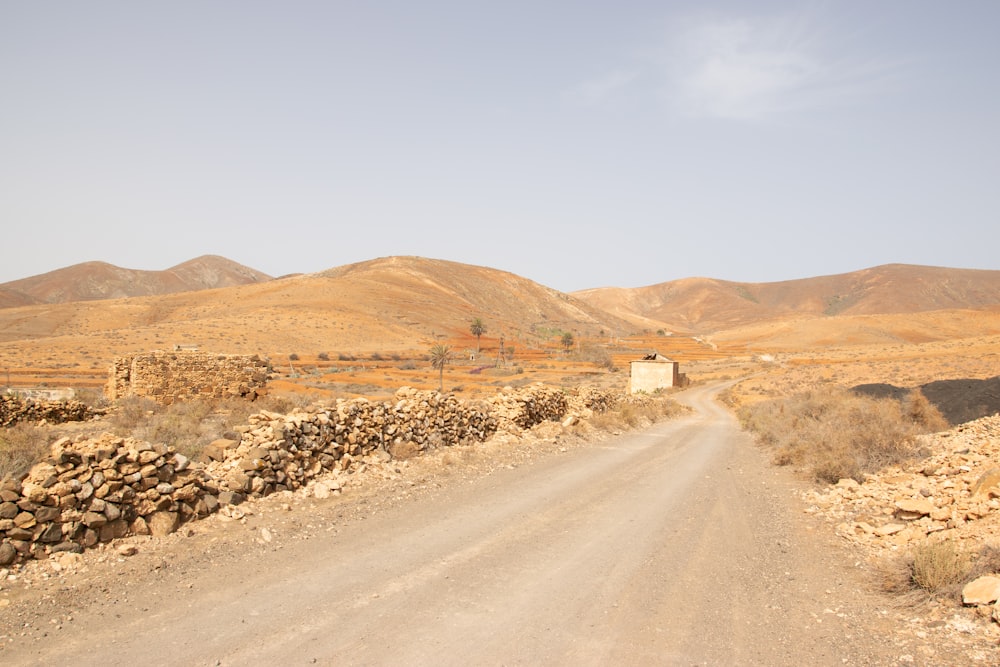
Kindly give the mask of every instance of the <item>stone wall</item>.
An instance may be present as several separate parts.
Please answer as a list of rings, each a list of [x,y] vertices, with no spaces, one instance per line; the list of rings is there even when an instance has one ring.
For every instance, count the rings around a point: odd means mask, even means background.
[[[251,400],[266,393],[266,385],[271,369],[269,362],[256,355],[223,355],[191,351],[170,352],[157,351],[114,359],[104,394],[111,400],[134,396],[146,397],[163,404],[194,398],[218,398],[241,397]]]
[[[37,422],[46,421],[50,423],[60,423],[76,421],[84,421],[105,412],[102,410],[93,408],[79,401],[74,400],[60,401],[54,401],[31,399],[25,399],[15,395],[0,395],[0,427],[9,427],[21,422]]]
[[[393,401],[376,402],[358,398],[285,414],[262,412],[250,417],[238,440],[216,440],[204,451],[204,461],[191,461],[168,445],[106,435],[77,442],[65,438],[53,444],[49,458],[33,467],[24,479],[0,481],[0,566],[64,551],[77,551],[130,534],[169,534],[183,522],[212,514],[221,507],[281,491],[298,489],[333,471],[350,471],[373,455],[386,459],[396,447],[404,446],[411,451],[485,440],[499,428],[516,430],[563,418],[570,402],[561,390],[535,385],[520,389],[506,388],[488,401],[469,403],[445,394],[401,388]],[[608,392],[590,391],[577,399],[584,410],[612,404]]]

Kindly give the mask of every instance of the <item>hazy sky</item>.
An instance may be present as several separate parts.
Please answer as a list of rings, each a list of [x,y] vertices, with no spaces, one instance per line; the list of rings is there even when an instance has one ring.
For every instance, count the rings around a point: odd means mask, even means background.
[[[832,274],[893,262],[1000,270],[1000,2],[895,0],[806,2],[365,1],[32,2],[0,0],[0,283],[95,259],[135,269],[163,269],[203,254],[218,254],[273,275],[310,272],[389,255],[418,255],[506,269],[559,290],[645,285],[691,276],[760,282]]]

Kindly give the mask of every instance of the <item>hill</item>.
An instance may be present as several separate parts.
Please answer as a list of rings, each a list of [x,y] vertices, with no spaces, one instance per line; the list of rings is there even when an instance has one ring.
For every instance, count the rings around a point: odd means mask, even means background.
[[[21,366],[27,357],[48,365],[89,363],[102,371],[112,357],[131,352],[170,348],[173,344],[193,344],[209,350],[236,353],[260,353],[279,359],[293,353],[367,354],[426,349],[436,341],[475,347],[468,325],[474,317],[482,318],[488,327],[486,338],[494,340],[503,333],[509,345],[529,346],[554,339],[564,330],[580,336],[599,336],[602,331],[625,331],[629,325],[581,301],[508,272],[451,262],[413,257],[391,257],[340,267],[323,272],[234,287],[135,298],[25,306],[0,310],[0,368]]]
[[[269,281],[270,276],[222,257],[206,255],[161,271],[150,271],[121,268],[104,262],[86,262],[35,276],[0,284],[0,308],[44,303],[49,304],[169,294],[188,291],[218,288]]]
[[[706,333],[791,318],[899,314],[908,314],[955,309],[975,309],[1000,304],[1000,271],[961,269],[891,264],[844,274],[770,283],[742,283],[703,278],[690,278],[636,288],[599,288],[572,293],[575,297],[645,329],[663,328],[680,331]]]

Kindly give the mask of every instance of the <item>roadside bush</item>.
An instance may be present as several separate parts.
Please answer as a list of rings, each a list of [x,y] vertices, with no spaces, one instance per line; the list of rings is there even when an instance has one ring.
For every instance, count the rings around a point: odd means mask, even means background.
[[[950,595],[957,594],[965,582],[970,569],[970,557],[952,539],[922,543],[914,549],[912,565],[912,581],[921,589],[935,595]]]
[[[329,354],[326,352],[320,352],[317,356],[318,359],[322,361],[329,361]]]
[[[48,452],[49,444],[45,431],[40,427],[27,423],[20,423],[13,426],[0,429],[0,479],[19,479],[28,472],[32,465],[42,459]]]
[[[744,428],[754,433],[760,443],[772,449],[776,464],[803,466],[819,481],[833,483],[843,478],[852,478],[862,482],[864,475],[920,455],[914,444],[914,435],[938,429],[933,407],[921,397],[914,397],[907,406],[891,399],[875,399],[832,388],[821,391],[810,391],[787,398],[758,402],[741,408],[738,413]]]
[[[633,428],[683,414],[689,409],[669,398],[648,396],[643,397],[633,396],[618,402],[613,409],[595,414],[590,420],[592,426],[597,429],[608,431]]]

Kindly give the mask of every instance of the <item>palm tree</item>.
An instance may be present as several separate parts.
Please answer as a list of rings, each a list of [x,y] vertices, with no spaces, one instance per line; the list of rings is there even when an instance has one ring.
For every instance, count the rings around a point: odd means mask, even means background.
[[[480,339],[483,334],[487,332],[487,328],[482,319],[477,317],[472,322],[470,325],[470,331],[477,339],[477,345],[476,354],[478,355],[480,351]]]
[[[443,392],[443,372],[445,365],[451,360],[451,350],[449,346],[442,344],[437,344],[430,349],[430,358],[433,368],[439,370],[439,392]]]

